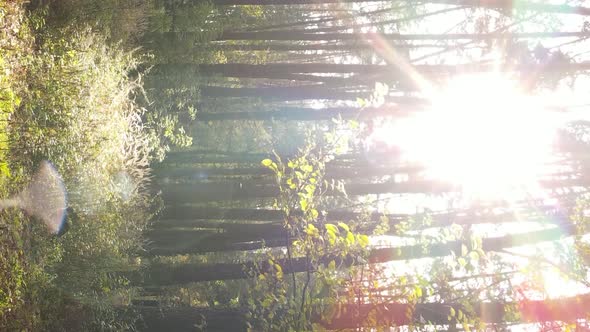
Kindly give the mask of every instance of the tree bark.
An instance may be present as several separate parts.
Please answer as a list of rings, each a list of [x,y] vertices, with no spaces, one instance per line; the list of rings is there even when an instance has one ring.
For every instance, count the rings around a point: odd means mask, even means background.
[[[281,210],[265,209],[230,208],[196,207],[182,206],[170,206],[166,208],[160,218],[164,227],[192,227],[213,228],[239,232],[243,231],[244,223],[218,222],[205,222],[200,223],[196,221],[215,220],[226,220],[261,221],[280,223],[284,221],[285,215]],[[432,218],[432,227],[447,226],[453,223],[460,224],[472,224],[474,219],[481,223],[499,223],[513,220],[526,216],[515,203],[514,212],[500,213],[493,213],[485,209],[472,209],[462,210],[450,213],[444,212],[434,212],[429,214]],[[330,210],[321,215],[327,222],[357,220],[361,217],[368,217],[368,220],[375,222],[380,221],[383,216],[388,217],[391,226],[411,217],[417,217],[426,216],[426,214],[394,214],[372,213],[368,215],[346,210]],[[551,216],[550,222],[564,222],[562,218],[556,215],[557,211],[554,207],[534,207],[544,217]],[[246,227],[259,227],[264,228],[267,224],[246,224]],[[294,212],[295,217],[302,212]],[[522,208],[526,209],[526,205]]]
[[[360,29],[367,27],[382,27],[386,25],[390,25],[410,21],[421,19],[428,17],[442,14],[455,11],[466,8],[465,6],[456,6],[458,7],[446,8],[421,14],[382,21],[365,23],[359,24],[346,24],[341,26],[337,26],[321,27],[309,29],[302,30],[303,32],[312,33],[338,32],[339,31],[361,31]]]
[[[238,251],[259,249],[265,247],[275,247],[286,246],[286,231],[283,225],[285,218],[283,212],[278,210],[201,208],[186,206],[179,206],[166,209],[162,218],[167,218],[155,224],[155,229],[146,236],[153,242],[148,251],[148,255],[166,255],[228,251]],[[557,211],[553,208],[537,208],[539,215],[515,211],[500,213],[494,213],[487,211],[478,211],[474,209],[452,213],[436,213],[429,215],[432,221],[425,225],[416,225],[412,229],[422,229],[426,227],[446,227],[452,225],[494,224],[514,222],[532,221],[544,223],[561,224],[567,222],[566,211]],[[329,211],[322,214],[321,219],[330,222],[357,220],[368,220],[354,230],[363,234],[371,234],[380,223],[383,217],[387,218],[389,228],[393,230],[399,223],[412,217],[419,219],[426,217],[425,214],[410,215],[406,214],[391,214],[373,213],[368,215],[349,211]],[[272,221],[272,223],[233,222],[216,222],[207,220]],[[185,228],[198,227],[196,231],[170,229],[173,227],[181,227]],[[295,212],[296,217],[301,212]],[[394,231],[387,234],[395,234]]]
[[[445,325],[449,324],[448,316],[452,307],[456,313],[460,310],[465,311],[464,306],[456,303],[419,303],[415,304],[399,303],[382,303],[380,304],[346,304],[342,306],[340,314],[329,317],[323,317],[317,314],[312,318],[312,322],[321,324],[325,328],[331,330],[341,330],[367,327],[402,326],[412,324],[419,325],[426,321],[436,325]],[[571,322],[587,317],[590,304],[590,295],[579,295],[578,296],[549,300],[534,300],[504,303],[498,302],[477,302],[471,303],[476,315],[485,323],[491,324],[514,323],[539,323],[556,321]],[[144,307],[133,307],[131,310],[141,313],[143,317],[143,322],[138,324],[139,331],[148,332],[164,331],[168,330],[182,332],[194,331],[195,325],[201,325],[203,321],[207,322],[207,331],[246,331],[246,325],[245,312],[238,309],[220,309],[189,307],[161,308]],[[505,316],[509,312],[516,312],[520,315],[516,317]]]
[[[279,24],[276,24],[259,27],[252,27],[246,31],[258,31],[278,29],[291,28],[309,25],[316,25],[322,23],[331,22],[341,20],[343,20],[343,18],[339,16],[330,16],[306,21],[302,21]],[[400,5],[402,6],[391,7],[373,10],[359,13],[354,15],[355,18],[367,16],[371,16],[383,13],[392,12],[398,10],[402,10],[409,5]]]
[[[398,105],[386,105],[380,107],[370,108],[348,107],[343,107],[319,109],[290,107],[281,107],[276,110],[270,111],[250,111],[232,112],[212,113],[202,112],[197,114],[196,121],[215,121],[238,120],[252,120],[263,121],[272,120],[295,121],[310,121],[329,120],[340,117],[344,119],[365,120],[380,117],[394,117],[398,116],[403,117],[422,111],[424,108],[413,106],[401,107]]]
[[[193,179],[199,179],[210,180],[215,178],[238,177],[262,177],[273,176],[274,172],[270,169],[261,167],[215,168],[189,167],[163,167],[155,171],[156,176],[160,178]],[[394,167],[377,165],[373,166],[363,165],[348,167],[331,166],[329,163],[326,167],[325,177],[331,179],[351,179],[355,178],[384,176],[388,175],[393,176],[400,174],[409,175],[407,176],[417,175],[424,171],[424,167],[411,165]],[[291,170],[285,170],[289,174]]]
[[[217,182],[213,183],[183,184],[161,185],[162,197],[167,202],[173,202],[177,204],[184,203],[191,203],[211,201],[234,200],[258,198],[271,197],[276,197],[279,193],[278,187],[270,185],[258,185],[250,183],[230,182]],[[450,184],[437,181],[417,180],[416,181],[398,182],[391,181],[382,183],[358,183],[345,185],[344,187],[347,194],[355,196],[360,195],[395,193],[414,193],[439,194],[457,191],[461,188]],[[326,192],[326,195],[340,195],[340,191],[331,189]]]
[[[276,197],[279,193],[278,186],[235,181],[233,182],[212,182],[193,184],[167,184],[161,186],[163,200],[167,202],[172,202],[176,204],[212,201],[234,200],[270,197]],[[352,196],[387,194],[403,194],[416,193],[436,195],[440,194],[460,191],[462,187],[442,181],[432,180],[413,180],[398,182],[389,180],[381,183],[355,183],[345,184],[344,188],[347,195]],[[563,189],[575,187],[587,187],[590,183],[590,178],[581,177],[568,179],[544,180],[538,182],[542,188],[550,190]],[[336,196],[344,194],[337,189],[328,188],[325,195]]]
[[[354,100],[368,96],[369,91],[348,92],[329,88],[325,88],[318,85],[316,86],[280,87],[248,88],[231,88],[216,86],[200,86],[200,96],[208,98],[229,98],[233,97],[240,98],[246,97],[259,98],[265,100],[280,100],[284,101],[293,100],[319,99],[334,100]]]
[[[305,41],[354,40],[358,41],[377,40],[403,40],[407,41],[426,40],[487,40],[510,39],[543,38],[588,37],[590,33],[586,32],[538,32],[516,33],[463,33],[431,34],[407,34],[385,33],[309,33],[289,30],[276,30],[272,31],[250,32],[224,32],[215,40],[274,40]],[[169,38],[174,38],[174,33],[163,33]]]
[[[292,5],[315,4],[365,2],[374,2],[380,0],[210,0],[217,5]],[[572,14],[585,16],[590,15],[590,8],[581,6],[577,6],[537,3],[538,2],[519,1],[518,8],[534,11],[548,13]],[[422,3],[444,4],[486,8],[497,10],[511,10],[514,4],[514,0],[488,0],[484,1],[478,0],[429,0]]]
[[[353,51],[372,50],[374,46],[368,43],[364,42],[363,43],[351,44],[330,44],[326,43],[316,44],[275,44],[228,44],[215,45],[213,46],[225,51],[289,51],[293,52],[304,51]],[[397,44],[390,46],[394,49],[405,49],[428,48],[444,48],[444,45],[434,44]]]
[[[464,310],[461,305],[454,304],[432,303],[416,304],[414,308],[409,304],[395,303],[387,304],[368,304],[356,305],[352,304],[345,307],[343,314],[334,317],[328,322],[321,323],[325,328],[333,330],[347,329],[361,327],[392,326],[406,325],[425,321],[441,325],[449,324],[448,316],[451,308],[458,312],[458,310]],[[550,300],[527,301],[503,303],[497,302],[479,302],[473,306],[477,315],[486,323],[539,323],[557,321],[573,322],[587,317],[590,304],[590,295],[585,294],[572,297]],[[509,320],[505,313],[514,311],[520,314],[516,321]],[[407,312],[412,313],[408,317]]]
[[[137,312],[142,316],[136,324],[137,331],[148,332],[160,332],[164,331],[189,332],[200,330],[196,327],[202,326],[204,331],[216,331],[220,332],[229,331],[247,331],[246,319],[243,311],[228,309],[197,308],[191,307],[163,307],[141,306],[136,306],[130,309]]]
[[[226,77],[282,79],[285,75],[298,74],[361,74],[365,76],[370,76],[374,79],[381,79],[387,77],[387,81],[406,79],[406,75],[396,65],[350,64],[318,63],[276,63],[257,65],[234,63],[226,64],[170,64],[154,66],[163,70],[172,70],[182,72],[197,72],[203,75],[217,74]],[[514,72],[538,73],[543,72],[569,72],[586,70],[590,69],[590,62],[583,62],[579,63],[566,63],[535,65],[511,65],[507,64],[502,66],[483,64],[435,65],[417,65],[412,67],[423,76],[447,76],[460,74],[490,72],[497,71],[499,67]]]
[[[127,278],[137,285],[157,285],[161,286],[204,281],[242,279],[251,277],[254,271],[269,271],[274,268],[266,260],[259,262],[252,261],[241,263],[202,264],[168,265],[164,264],[154,265],[143,275],[138,271],[124,273]],[[462,241],[452,241],[427,246],[418,245],[388,248],[379,248],[370,250],[366,261],[370,264],[412,259],[442,257],[449,255],[453,252],[457,253],[461,252]],[[482,240],[482,247],[484,251],[499,251],[507,248],[558,240],[565,236],[569,236],[574,233],[575,225],[565,224],[558,227],[551,229],[520,234],[509,235],[501,237],[486,238]],[[309,265],[306,257],[290,259],[279,259],[274,262],[281,265],[285,274],[307,271]],[[326,265],[331,261],[335,261],[336,265],[346,267],[363,264],[355,256],[346,256],[345,258],[330,256],[321,257],[318,263]]]
[[[261,160],[268,158],[273,158],[274,156],[270,153],[259,153],[237,152],[222,151],[216,152],[208,152],[186,150],[182,151],[177,151],[169,152],[166,156],[165,162],[168,164],[173,163],[249,163],[260,165]]]

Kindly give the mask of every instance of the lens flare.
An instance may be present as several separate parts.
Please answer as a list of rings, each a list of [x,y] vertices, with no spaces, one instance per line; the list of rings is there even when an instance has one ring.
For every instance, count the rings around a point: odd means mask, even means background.
[[[47,161],[43,161],[28,186],[17,195],[9,199],[0,201],[0,208],[18,207],[24,210],[27,214],[40,220],[46,225],[52,234],[59,234],[65,224],[67,200],[66,191],[61,177],[53,165]]]

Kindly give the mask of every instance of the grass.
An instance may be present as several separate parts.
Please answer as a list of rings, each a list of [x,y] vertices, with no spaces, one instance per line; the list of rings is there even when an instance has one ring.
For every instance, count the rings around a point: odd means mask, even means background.
[[[18,180],[18,174],[12,171],[8,158],[9,141],[7,125],[9,120],[20,105],[21,101],[18,91],[23,89],[24,57],[32,48],[33,40],[23,23],[25,18],[22,8],[23,2],[15,1],[11,2],[0,2],[0,167],[0,197],[9,197],[13,192]],[[2,226],[0,233],[0,326],[10,327],[15,322],[23,322],[21,327],[26,328],[28,323],[33,321],[23,316],[25,304],[25,283],[28,267],[25,252],[26,237],[24,227],[24,218],[22,214],[9,211],[0,211],[0,220]]]
[[[69,195],[68,205],[77,213],[69,215],[70,231],[61,238],[52,237],[38,221],[16,209],[0,210],[0,330],[124,330],[130,327],[114,313],[112,304],[124,305],[128,302],[132,290],[124,279],[114,277],[112,272],[132,268],[132,255],[140,249],[142,232],[147,222],[152,201],[148,191],[152,152],[159,143],[158,138],[146,133],[142,120],[143,111],[133,99],[141,92],[141,82],[126,75],[137,63],[135,54],[123,50],[119,44],[109,42],[109,36],[99,34],[89,26],[60,22],[59,27],[46,24],[47,10],[38,10],[31,13],[25,10],[26,1],[0,0],[0,197],[5,198],[15,194],[26,184],[42,160],[50,160],[62,175]]]

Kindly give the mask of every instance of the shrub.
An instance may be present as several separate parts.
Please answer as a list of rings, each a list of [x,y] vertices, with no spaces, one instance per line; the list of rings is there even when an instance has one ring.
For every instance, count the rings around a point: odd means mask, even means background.
[[[35,27],[34,48],[17,47],[9,68],[19,68],[18,83],[14,74],[7,78],[0,77],[0,85],[7,81],[11,90],[10,109],[1,109],[11,117],[0,129],[0,135],[6,135],[6,153],[11,177],[0,177],[14,188],[13,193],[26,183],[42,160],[50,160],[62,175],[69,197],[68,205],[75,211],[69,215],[70,231],[60,238],[51,238],[40,224],[16,211],[1,211],[0,222],[10,224],[10,233],[0,232],[1,248],[9,248],[0,252],[0,300],[0,330],[126,329],[125,322],[119,321],[111,306],[105,304],[111,301],[124,302],[121,296],[129,291],[125,280],[113,276],[115,271],[129,268],[130,254],[139,250],[142,231],[149,219],[149,208],[152,201],[148,189],[150,178],[149,162],[159,139],[146,133],[142,119],[145,110],[135,104],[135,97],[142,92],[140,79],[130,79],[127,74],[138,64],[135,55],[116,44],[109,45],[106,37],[96,34],[91,28],[42,26],[44,16],[32,14],[22,27],[23,32]],[[0,0],[0,10],[5,4]],[[12,313],[4,315],[9,308]]]

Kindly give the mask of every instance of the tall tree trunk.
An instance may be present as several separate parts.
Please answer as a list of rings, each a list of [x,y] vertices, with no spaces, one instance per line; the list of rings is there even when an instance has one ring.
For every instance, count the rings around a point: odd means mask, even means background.
[[[372,16],[380,14],[385,13],[403,10],[405,8],[413,6],[411,5],[402,5],[394,7],[383,8],[365,12],[355,13],[354,16],[351,14],[344,18],[341,16],[332,16],[323,18],[319,18],[311,20],[294,22],[279,24],[270,25],[259,27],[252,27],[246,31],[258,31],[278,29],[291,28],[310,25],[317,25],[321,23],[333,22],[334,21],[344,20],[350,17],[358,18],[359,17]]]
[[[157,285],[161,286],[203,281],[242,279],[251,277],[251,271],[268,271],[274,268],[266,260],[258,262],[251,261],[242,263],[198,264],[172,265],[163,264],[159,265],[154,265],[144,274],[137,272],[129,272],[123,274],[137,285]],[[451,241],[450,242],[428,245],[418,245],[388,248],[379,248],[370,250],[366,261],[371,264],[431,257],[443,257],[449,255],[453,252],[460,254],[463,241]],[[574,233],[575,225],[567,224],[556,228],[520,234],[509,235],[500,237],[486,238],[482,240],[482,247],[484,251],[499,251],[507,248],[558,240],[565,236],[569,236]],[[285,274],[307,271],[310,268],[306,257],[290,259],[278,259],[274,261],[281,265]],[[331,256],[324,256],[318,262],[325,265],[335,260],[337,266],[350,266],[362,264],[355,257],[349,256],[344,258]]]
[[[161,185],[163,199],[167,202],[184,203],[190,203],[212,201],[235,200],[260,198],[277,196],[279,193],[278,187],[271,185],[259,185],[250,183],[232,182],[215,182],[215,183],[181,184]],[[420,180],[401,182],[390,181],[382,183],[353,183],[344,186],[346,194],[355,196],[360,195],[395,193],[416,193],[439,194],[457,191],[461,188],[440,181]],[[326,195],[341,195],[338,189],[330,190],[326,191]]]
[[[214,4],[221,5],[291,5],[314,4],[365,2],[374,2],[379,0],[211,0]],[[590,15],[590,8],[586,7],[565,5],[549,4],[525,1],[518,1],[518,8],[534,11],[549,13],[574,14],[579,15]],[[504,10],[511,10],[514,4],[514,0],[488,0],[484,1],[478,0],[428,0],[421,3],[445,4],[484,8]],[[192,0],[197,2],[202,0]]]
[[[276,185],[262,185],[236,181],[232,182],[216,182],[192,184],[174,184],[161,186],[162,196],[166,202],[183,203],[191,203],[211,201],[236,200],[275,197],[280,193]],[[366,195],[416,193],[436,195],[440,194],[461,191],[460,186],[451,184],[447,182],[434,180],[420,180],[397,182],[392,180],[380,183],[350,183],[344,185],[345,193],[350,196],[359,196]],[[590,183],[590,178],[575,178],[540,180],[539,185],[543,188],[549,190],[560,190],[575,187],[587,187]],[[326,190],[325,195],[339,196],[343,194],[338,188]]]
[[[397,80],[404,79],[407,75],[400,70],[398,66],[392,65],[352,64],[317,63],[276,63],[257,65],[234,63],[222,64],[202,65],[192,64],[170,64],[154,66],[163,70],[174,70],[180,72],[197,72],[204,75],[218,74],[227,77],[280,79],[289,74],[354,74],[373,75],[378,78],[389,77],[389,81],[396,79],[394,75],[398,75]],[[417,65],[412,67],[418,72],[426,76],[454,75],[461,74],[497,71],[499,65],[477,64],[464,64],[460,65]],[[570,72],[586,70],[590,69],[590,62],[583,62],[579,63],[561,63],[537,65],[520,65],[516,66],[508,64],[503,66],[507,71],[532,73],[553,72]]]
[[[198,331],[200,325],[203,331],[219,332],[232,331],[247,331],[247,321],[243,311],[228,309],[197,308],[191,307],[163,307],[141,306],[135,306],[130,309],[138,313],[142,316],[136,324],[137,330],[143,332],[160,332],[164,331],[187,332]]]
[[[347,24],[341,26],[337,26],[321,27],[309,29],[302,30],[303,32],[310,33],[323,33],[327,32],[350,31],[363,31],[359,29],[367,27],[382,27],[387,25],[391,25],[414,20],[422,19],[428,17],[442,14],[466,8],[465,6],[456,6],[458,7],[446,8],[421,14],[382,21],[365,23]]]
[[[462,33],[430,34],[409,34],[387,33],[310,33],[288,30],[282,31],[277,30],[273,31],[249,32],[224,32],[215,40],[274,40],[307,41],[354,40],[358,41],[379,40],[403,40],[407,41],[426,40],[486,40],[540,38],[588,37],[590,33],[586,32],[537,32],[515,33]],[[175,33],[163,33],[168,38],[175,38]]]
[[[214,44],[214,47],[226,51],[290,51],[294,52],[301,51],[353,51],[372,50],[374,46],[369,43],[364,42],[360,43],[353,43],[343,44],[325,43],[303,44],[272,44],[268,43],[262,44]],[[436,44],[427,44],[422,43],[418,44],[401,44],[391,45],[392,48],[397,49],[437,48],[444,48],[444,45]]]
[[[192,163],[190,164],[199,163],[252,163],[258,165],[264,159],[275,157],[270,153],[259,153],[237,152],[230,152],[222,151],[213,153],[197,151],[186,150],[184,151],[177,151],[169,152],[166,157],[165,162],[167,164],[176,163],[174,164]],[[288,158],[291,156],[285,156]]]
[[[401,303],[382,303],[380,304],[346,304],[340,307],[340,315],[324,316],[317,314],[312,317],[312,322],[321,324],[328,330],[342,330],[355,329],[361,327],[369,328],[374,327],[392,327],[412,324],[419,325],[426,321],[436,325],[449,325],[449,312],[452,307],[455,312],[466,311],[464,305],[455,303],[419,303],[415,304]],[[565,322],[573,322],[587,317],[590,304],[590,296],[586,294],[571,297],[549,300],[532,300],[516,302],[480,302],[474,301],[471,305],[474,309],[474,313],[485,323],[498,323],[502,324],[519,323],[541,323],[558,321]],[[131,310],[141,313],[144,322],[138,324],[139,331],[148,332],[164,331],[168,330],[182,332],[194,331],[195,327],[207,322],[207,331],[246,331],[245,312],[235,309],[220,309],[189,307],[159,308],[146,307],[135,307]],[[516,313],[515,317],[507,313]]]
[[[148,247],[147,255],[168,255],[231,251],[241,251],[275,247],[282,247],[287,245],[287,233],[282,223],[263,223],[193,222],[189,219],[183,220],[160,221],[163,226],[179,225],[191,227],[198,225],[201,229],[192,231],[184,229],[180,230],[156,229],[146,235],[151,243]],[[527,217],[513,212],[500,214],[463,215],[441,214],[432,216],[432,222],[427,225],[418,225],[411,229],[421,229],[425,227],[447,227],[453,224],[471,225],[488,223],[494,224],[514,222],[546,222],[549,218],[553,224],[562,224],[566,222],[566,217],[552,215]],[[372,222],[357,227],[355,231],[364,234],[371,234],[377,226],[381,224],[380,219],[385,215],[374,213],[369,217]],[[334,214],[328,213],[325,220],[334,221],[353,220],[359,218],[363,218],[363,214],[343,211],[338,211]],[[401,215],[388,215],[388,225],[391,231],[385,234],[396,235],[396,226],[402,221],[410,217]],[[282,211],[265,210],[266,213],[258,213],[258,215],[267,215],[268,219],[274,211],[278,215]],[[250,210],[251,214],[247,219],[257,214],[256,210]],[[212,227],[207,231],[202,230],[202,226]],[[280,215],[275,220],[282,220]]]
[[[285,101],[292,100],[320,99],[333,100],[355,100],[358,98],[367,97],[368,92],[346,92],[335,89],[323,87],[319,86],[276,87],[252,88],[231,88],[216,86],[200,86],[200,93],[202,97],[214,98],[247,97],[260,98],[264,100],[281,100]]]
[[[290,107],[281,107],[276,110],[270,111],[252,111],[230,112],[212,113],[202,112],[197,114],[196,121],[214,121],[237,120],[260,120],[264,121],[271,120],[294,121],[310,121],[329,120],[340,117],[344,119],[365,120],[377,117],[403,117],[420,112],[423,108],[409,106],[403,108],[395,104],[393,105],[386,105],[374,108],[343,107],[318,109]]]
[[[410,34],[388,33],[311,33],[289,30],[275,30],[271,31],[249,32],[224,32],[214,40],[219,41],[240,40],[259,41],[265,40],[288,41],[381,41],[385,40],[390,41],[420,41],[429,40],[433,41],[454,40],[473,40],[477,41],[536,38],[559,38],[574,37],[581,38],[588,37],[589,32],[537,32],[515,33],[500,32],[484,33],[458,33],[436,34]],[[200,32],[153,32],[144,34],[144,38],[148,41],[152,40],[159,41],[164,40],[172,44],[177,40],[181,41],[184,43],[188,40],[198,41],[202,33]]]
[[[210,181],[213,180],[220,180],[228,177],[241,179],[242,178],[267,178],[274,175],[272,170],[262,167],[250,167],[228,168],[219,167],[215,168],[193,167],[164,167],[157,169],[155,173],[157,178],[169,180],[171,178],[175,179],[202,180]],[[402,175],[411,178],[421,175],[424,170],[424,167],[413,165],[400,166],[396,167],[376,165],[373,166],[361,165],[350,167],[338,167],[328,164],[325,175],[327,179],[344,179],[367,178]],[[292,173],[291,168],[284,171],[288,174]]]

